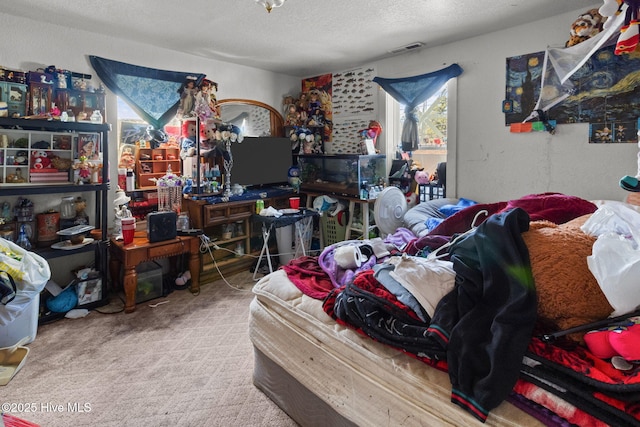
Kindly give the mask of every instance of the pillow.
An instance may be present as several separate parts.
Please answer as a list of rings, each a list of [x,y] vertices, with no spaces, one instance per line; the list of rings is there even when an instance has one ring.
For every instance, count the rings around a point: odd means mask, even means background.
[[[447,217],[440,211],[440,207],[450,204],[454,204],[458,203],[458,199],[454,198],[440,198],[422,202],[408,210],[405,214],[403,219],[406,227],[413,232],[414,235],[419,236],[428,232],[426,221],[430,218],[438,218],[443,219]]]

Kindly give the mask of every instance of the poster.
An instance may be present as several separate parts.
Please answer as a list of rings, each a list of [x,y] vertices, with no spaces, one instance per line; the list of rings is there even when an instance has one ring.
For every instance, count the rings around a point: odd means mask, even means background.
[[[596,52],[570,79],[574,87],[568,97],[548,111],[548,117],[558,124],[579,123],[590,123],[589,143],[637,143],[638,119],[640,115],[640,55],[614,55],[615,46],[607,46]],[[507,58],[506,67],[506,88],[505,101],[510,102],[511,111],[505,113],[505,125],[522,122],[534,109],[541,90],[540,85],[543,71],[544,51],[535,53]]]

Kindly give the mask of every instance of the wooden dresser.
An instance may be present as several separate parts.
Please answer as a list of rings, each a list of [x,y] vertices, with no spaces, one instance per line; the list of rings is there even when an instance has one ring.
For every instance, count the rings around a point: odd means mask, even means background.
[[[189,214],[191,227],[202,229],[210,239],[209,249],[215,259],[215,264],[206,248],[201,248],[200,252],[201,262],[201,270],[200,283],[207,283],[220,278],[220,272],[225,276],[241,271],[247,271],[253,266],[262,247],[261,224],[252,223],[251,216],[255,213],[256,199],[215,203],[211,204],[204,200],[183,199],[182,210]],[[277,209],[289,208],[289,198],[293,194],[285,194],[276,196],[263,198],[265,208],[271,206]]]

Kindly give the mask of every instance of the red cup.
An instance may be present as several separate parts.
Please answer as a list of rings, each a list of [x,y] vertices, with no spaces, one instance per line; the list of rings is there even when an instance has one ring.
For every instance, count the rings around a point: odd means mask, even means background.
[[[131,217],[127,218],[124,218],[121,220],[122,226],[123,241],[125,245],[133,242],[135,231],[136,225],[135,218]]]
[[[300,205],[300,197],[292,197],[290,198],[289,199],[289,204],[291,209],[299,209]]]

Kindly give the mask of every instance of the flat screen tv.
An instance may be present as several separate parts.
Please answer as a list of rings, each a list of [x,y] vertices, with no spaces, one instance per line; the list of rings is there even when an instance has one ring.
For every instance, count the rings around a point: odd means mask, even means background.
[[[283,184],[288,183],[288,172],[292,164],[292,157],[291,142],[288,138],[280,137],[245,137],[242,143],[235,143],[230,147],[233,158],[233,166],[231,170],[231,184],[239,184],[244,186],[255,187]]]

